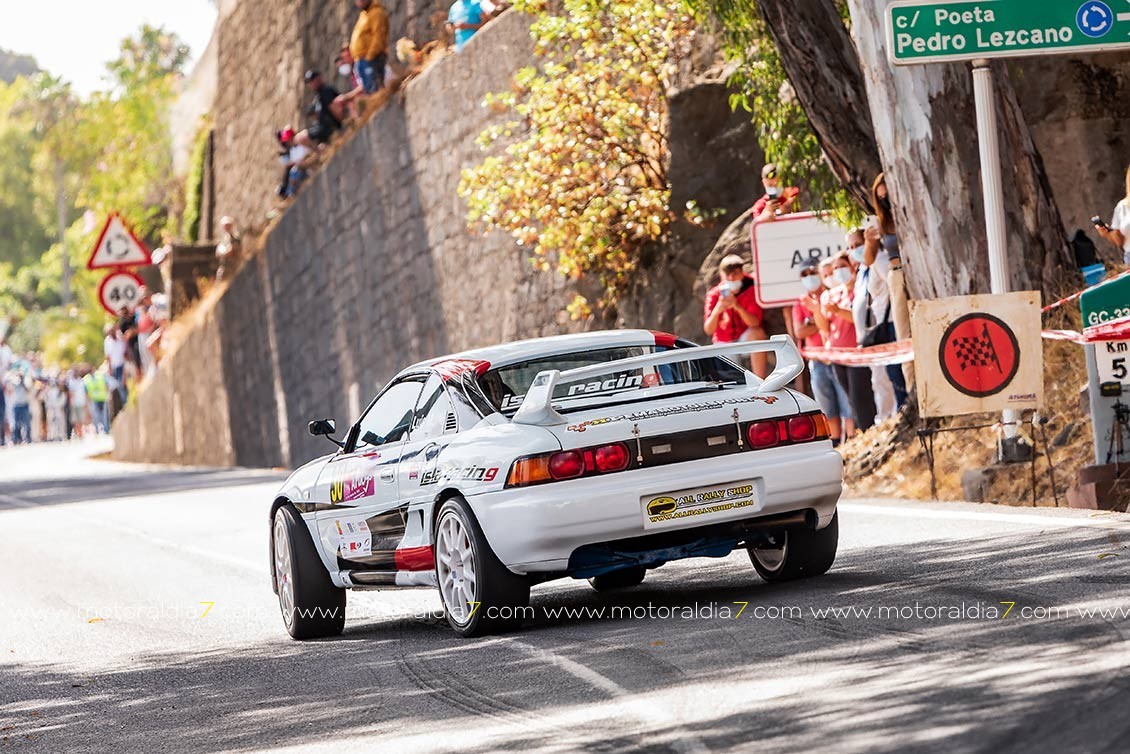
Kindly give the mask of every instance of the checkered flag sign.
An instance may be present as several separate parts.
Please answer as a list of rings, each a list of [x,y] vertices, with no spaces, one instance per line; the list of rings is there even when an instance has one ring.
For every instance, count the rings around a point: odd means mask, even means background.
[[[998,372],[1003,372],[998,355],[990,334],[988,326],[984,325],[981,334],[968,337],[955,338],[953,344],[960,369],[964,371],[971,367],[982,367],[995,366]]]

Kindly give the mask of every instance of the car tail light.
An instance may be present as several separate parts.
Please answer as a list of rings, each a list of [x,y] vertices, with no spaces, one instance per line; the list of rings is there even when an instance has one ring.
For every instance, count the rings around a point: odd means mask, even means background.
[[[813,414],[816,427],[816,437],[813,439],[830,439],[831,433],[827,417],[822,412],[814,415]]]
[[[584,456],[580,451],[572,450],[555,453],[548,458],[548,470],[551,477],[555,480],[564,480],[581,476],[585,470]]]
[[[751,445],[754,449],[760,449],[776,446],[780,441],[780,433],[777,421],[760,421],[750,424],[748,431],[748,438]]]
[[[549,470],[549,456],[543,455],[519,459],[514,462],[507,479],[506,487],[524,486],[553,480]]]
[[[596,469],[601,472],[612,472],[624,470],[629,465],[629,451],[624,443],[616,443],[598,447],[593,454]]]
[[[817,432],[816,423],[811,415],[800,415],[788,419],[787,424],[788,437],[791,442],[805,442],[815,439]]]

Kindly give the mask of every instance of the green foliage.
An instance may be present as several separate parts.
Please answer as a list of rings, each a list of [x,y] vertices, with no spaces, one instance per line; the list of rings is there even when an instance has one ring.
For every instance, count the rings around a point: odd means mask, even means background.
[[[757,0],[684,0],[685,5],[700,23],[713,23],[720,31],[723,53],[733,68],[728,83],[732,90],[730,102],[732,109],[742,108],[750,113],[758,133],[758,141],[768,161],[778,165],[786,182],[806,186],[817,209],[825,209],[844,226],[857,225],[863,218],[863,211],[843,188],[826,161],[805,113],[789,82],[777,50],[757,8]],[[841,15],[846,11],[840,3]]]
[[[181,237],[192,244],[199,240],[200,215],[202,207],[204,171],[208,140],[211,133],[212,125],[210,117],[205,115],[196,134],[190,159],[189,171],[185,181],[185,197],[183,214],[181,220]]]
[[[101,273],[86,271],[82,263],[94,240],[94,233],[83,233],[83,220],[75,219],[81,210],[92,210],[100,221],[113,209],[123,214],[143,237],[153,237],[163,230],[171,205],[181,192],[172,176],[170,139],[166,119],[177,80],[187,60],[188,50],[173,34],[146,25],[121,44],[119,57],[107,65],[112,88],[81,101],[66,82],[42,72],[10,86],[0,85],[0,196],[0,316],[22,320],[13,332],[27,350],[40,347],[59,364],[85,357],[88,349],[100,343],[100,325],[106,318],[96,298]],[[55,193],[59,171],[66,203],[65,247],[57,242]],[[67,253],[72,271],[73,307],[59,310],[63,254]]]
[[[8,263],[17,268],[33,262],[50,242],[41,210],[50,202],[43,192],[45,187],[37,181],[33,158],[40,146],[38,137],[31,123],[18,116],[18,105],[27,95],[30,83],[22,78],[11,84],[0,83],[0,263]]]
[[[612,302],[630,278],[644,246],[665,236],[675,215],[669,207],[667,120],[667,94],[678,61],[688,54],[694,23],[678,0],[637,3],[630,0],[561,0],[552,4],[536,0],[520,0],[514,4],[521,11],[537,15],[532,28],[538,62],[515,75],[513,90],[491,96],[484,105],[515,117],[482,133],[479,144],[489,153],[478,166],[464,171],[458,193],[468,202],[468,222],[474,228],[503,230],[533,251],[532,263],[575,279],[591,273],[598,277],[603,290],[603,305]],[[592,312],[582,299],[569,307],[575,317]]]

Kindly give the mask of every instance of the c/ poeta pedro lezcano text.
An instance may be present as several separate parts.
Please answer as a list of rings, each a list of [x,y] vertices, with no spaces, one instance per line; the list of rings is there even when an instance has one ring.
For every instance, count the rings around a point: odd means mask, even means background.
[[[1058,26],[991,30],[982,27],[998,22],[994,9],[977,5],[961,10],[939,7],[897,14],[894,18],[896,54],[937,52],[990,52],[1041,46],[1068,45],[1074,40],[1076,30],[1069,26]],[[936,29],[931,35],[912,34],[909,30],[919,22],[919,13],[927,14]]]

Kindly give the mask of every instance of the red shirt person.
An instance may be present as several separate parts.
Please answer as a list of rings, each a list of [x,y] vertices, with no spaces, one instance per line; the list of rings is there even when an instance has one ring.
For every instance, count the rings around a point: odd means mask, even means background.
[[[704,304],[704,332],[712,337],[714,343],[728,343],[752,340],[763,340],[767,336],[762,326],[763,314],[761,307],[757,304],[754,279],[745,273],[743,259],[735,255],[729,255],[720,260],[720,283],[708,291]],[[751,354],[752,369],[759,377],[767,376],[767,353]]]
[[[769,163],[762,168],[762,180],[766,193],[753,204],[752,214],[754,223],[776,221],[778,213],[782,214],[796,211],[799,189],[792,187],[782,187],[777,164]]]

